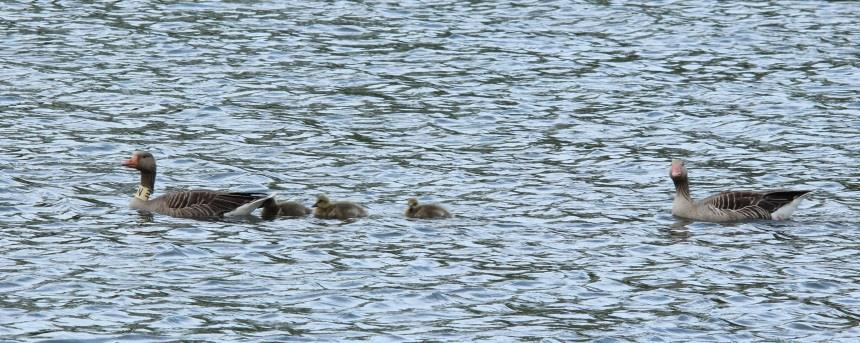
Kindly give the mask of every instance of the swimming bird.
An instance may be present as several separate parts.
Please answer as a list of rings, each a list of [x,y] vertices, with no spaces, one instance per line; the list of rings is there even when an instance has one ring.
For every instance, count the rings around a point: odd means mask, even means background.
[[[419,205],[416,198],[409,198],[407,202],[408,203],[408,207],[405,212],[405,216],[411,218],[450,218],[452,216],[446,209],[439,205],[435,204],[429,204]]]
[[[305,216],[313,212],[311,209],[298,202],[290,201],[279,202],[274,206],[268,206],[263,208],[262,215],[263,218],[273,218],[277,216],[298,217]]]
[[[802,199],[812,191],[806,190],[730,191],[724,191],[700,200],[693,200],[690,195],[688,176],[684,161],[673,159],[670,170],[670,176],[675,186],[676,191],[673,202],[672,214],[679,217],[697,220],[717,222],[727,222],[757,219],[780,220],[788,219],[797,208]]]
[[[335,202],[331,202],[329,198],[325,195],[319,195],[317,202],[311,207],[315,208],[314,213],[315,217],[326,219],[346,219],[367,216],[367,211],[361,206],[355,203],[345,201]]]
[[[199,218],[248,215],[257,208],[263,206],[274,206],[274,195],[262,193],[250,193],[226,192],[207,190],[192,190],[167,193],[156,198],[149,199],[154,189],[156,170],[156,162],[154,157],[151,153],[144,151],[135,151],[130,158],[121,164],[126,167],[136,169],[140,172],[140,182],[129,206],[134,209],[142,210],[176,217]]]

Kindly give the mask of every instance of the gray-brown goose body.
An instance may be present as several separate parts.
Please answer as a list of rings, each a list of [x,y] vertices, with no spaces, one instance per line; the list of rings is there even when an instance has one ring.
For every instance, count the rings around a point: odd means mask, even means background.
[[[361,206],[353,202],[343,201],[333,202],[325,195],[319,195],[317,202],[311,207],[315,207],[314,216],[318,218],[329,219],[339,219],[344,220],[352,218],[365,217],[368,215],[366,210]]]
[[[149,199],[154,189],[156,170],[156,164],[155,159],[151,153],[143,151],[137,151],[132,154],[131,158],[123,162],[123,166],[136,169],[141,173],[140,183],[136,192],[130,203],[131,208],[177,217],[196,218],[202,218],[249,215],[256,209],[262,206],[275,206],[273,195],[258,193],[225,192],[208,190],[192,190],[167,193],[154,199]]]
[[[446,209],[439,205],[435,204],[429,204],[419,205],[418,201],[414,197],[407,200],[408,207],[405,212],[405,216],[411,218],[431,219],[432,218],[451,218],[452,216]]]
[[[725,191],[700,200],[693,200],[690,195],[688,174],[683,161],[673,159],[670,171],[670,176],[675,186],[676,191],[673,202],[672,214],[679,217],[697,220],[717,222],[727,222],[760,219],[771,220],[784,220],[790,218],[804,197],[812,191],[806,190],[734,191]]]

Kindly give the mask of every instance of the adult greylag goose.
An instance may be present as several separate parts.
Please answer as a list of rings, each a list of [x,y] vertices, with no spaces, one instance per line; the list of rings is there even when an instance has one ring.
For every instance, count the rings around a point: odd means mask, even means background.
[[[419,205],[416,198],[411,198],[407,200],[408,206],[404,216],[411,218],[421,218],[425,219],[432,218],[450,218],[452,216],[446,209],[439,205],[435,204],[429,204]]]
[[[748,191],[725,191],[700,200],[693,200],[690,195],[688,174],[683,161],[673,159],[670,171],[670,176],[675,186],[676,191],[673,202],[672,214],[681,217],[697,220],[717,222],[726,222],[759,219],[776,220],[788,219],[797,208],[802,199],[811,192],[807,190],[794,191],[790,190]]]
[[[154,199],[149,199],[154,189],[156,170],[156,161],[151,153],[143,151],[137,151],[132,154],[131,158],[123,162],[122,166],[137,169],[140,173],[140,183],[130,203],[130,208],[178,217],[199,218],[248,215],[257,208],[261,206],[271,207],[275,205],[273,195],[262,193],[236,193],[205,190],[192,190],[167,193]]]
[[[362,217],[367,217],[367,211],[360,205],[350,202],[345,201],[335,202],[331,202],[329,198],[325,195],[319,195],[317,201],[313,206],[315,209],[314,214],[316,218],[331,219],[339,219],[343,220],[351,218]]]
[[[292,201],[287,201],[285,202],[279,202],[274,206],[264,206],[262,213],[262,217],[267,218],[273,218],[277,216],[298,217],[305,216],[313,212],[312,210],[300,203]]]

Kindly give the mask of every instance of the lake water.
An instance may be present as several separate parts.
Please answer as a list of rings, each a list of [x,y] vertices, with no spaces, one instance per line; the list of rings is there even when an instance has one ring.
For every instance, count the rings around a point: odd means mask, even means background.
[[[0,340],[155,341],[488,341],[853,341],[860,338],[860,82],[860,7],[854,2],[787,1],[754,3],[690,1],[644,3],[619,1],[535,2],[196,2],[180,4],[141,1],[81,3],[60,2],[4,3],[0,9],[0,310]],[[139,176],[118,164],[136,149],[151,150],[160,161],[155,193],[190,188],[269,192],[310,205],[319,193],[364,204],[372,216],[352,222],[310,219],[200,221],[142,214],[127,208]],[[667,173],[672,158],[687,159],[694,198],[725,189],[816,189],[790,221],[719,224],[681,221],[670,215],[673,187]],[[408,197],[446,205],[457,217],[450,220],[406,220],[403,215]]]

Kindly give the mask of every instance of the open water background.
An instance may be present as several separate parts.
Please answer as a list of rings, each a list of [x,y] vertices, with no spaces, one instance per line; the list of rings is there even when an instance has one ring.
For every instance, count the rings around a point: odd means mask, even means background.
[[[860,337],[860,168],[860,6],[854,2],[790,1],[768,2],[661,1],[381,2],[342,1],[272,2],[37,2],[3,2],[0,16],[0,339],[14,341],[69,339],[89,342],[190,340],[251,342],[288,340],[455,341],[853,341]],[[160,161],[155,194],[171,189],[265,190],[310,205],[318,193],[365,203],[372,216],[353,222],[303,219],[202,221],[140,214],[126,207],[138,177],[118,164],[136,149],[150,149]],[[816,188],[791,221],[720,224],[683,222],[670,216],[672,185],[667,172],[671,158],[687,159],[696,198],[724,189]],[[407,197],[445,204],[458,217],[440,221],[406,220],[402,215]]]

